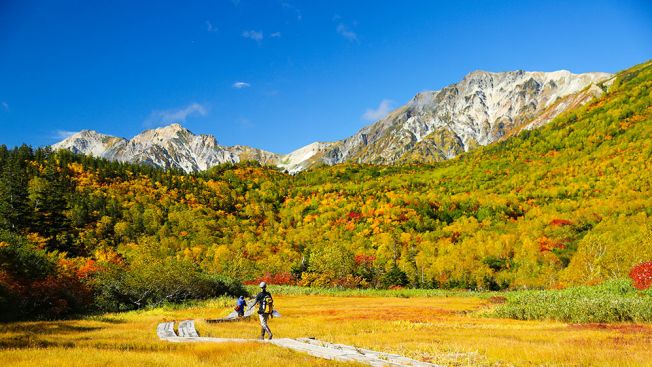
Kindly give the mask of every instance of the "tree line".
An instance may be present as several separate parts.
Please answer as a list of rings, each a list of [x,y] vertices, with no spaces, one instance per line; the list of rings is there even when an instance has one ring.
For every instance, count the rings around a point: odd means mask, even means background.
[[[552,288],[627,277],[632,267],[652,259],[652,141],[652,67],[648,62],[621,73],[604,96],[561,116],[548,125],[441,163],[392,166],[349,164],[318,168],[292,176],[254,162],[220,165],[203,172],[191,174],[76,155],[69,152],[23,146],[11,149],[0,145],[0,309],[5,317],[54,316],[97,310],[126,310],[169,302],[243,292],[240,284],[264,279],[277,283],[324,287],[378,287],[461,288],[481,290]]]

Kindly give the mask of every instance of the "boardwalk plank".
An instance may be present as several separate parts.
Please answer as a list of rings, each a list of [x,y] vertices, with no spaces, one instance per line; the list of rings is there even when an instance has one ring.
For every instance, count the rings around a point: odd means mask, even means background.
[[[171,337],[177,337],[176,333],[174,331],[174,322],[166,322],[158,324],[157,329],[157,334],[159,338],[163,339]]]
[[[347,351],[351,353],[357,353],[365,356],[370,359],[375,359],[380,361],[384,361],[392,363],[391,365],[421,367],[432,367],[437,365],[430,363],[416,360],[395,354],[375,351],[342,344],[336,344],[308,338],[299,338],[298,340],[309,344],[321,346],[333,349],[338,349],[343,351]]]
[[[194,320],[185,320],[180,322],[179,327],[179,336],[182,337],[199,337],[199,336],[195,328]]]
[[[160,323],[157,328],[157,333],[160,339],[172,342],[201,342],[224,343],[235,343],[252,342],[267,343],[308,354],[315,357],[331,360],[360,362],[375,367],[442,367],[429,363],[415,360],[395,354],[374,351],[341,344],[337,344],[306,338],[293,339],[287,338],[281,338],[269,340],[226,338],[199,337],[194,324],[194,320],[186,320],[179,323],[179,337],[174,332],[174,322]]]

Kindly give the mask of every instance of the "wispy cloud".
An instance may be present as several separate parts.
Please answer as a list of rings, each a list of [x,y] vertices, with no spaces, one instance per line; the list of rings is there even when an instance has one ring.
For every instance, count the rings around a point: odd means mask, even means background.
[[[242,32],[242,37],[246,38],[251,39],[257,42],[261,42],[264,38],[264,35],[262,31],[247,30]]]
[[[205,23],[205,27],[206,31],[211,32],[217,32],[218,30],[218,28],[213,25],[209,20],[206,20]]]
[[[232,87],[236,89],[242,89],[247,88],[251,86],[251,84],[246,82],[239,81],[232,84]]]
[[[358,34],[353,31],[345,24],[341,22],[339,22],[336,27],[336,30],[338,34],[339,34],[346,39],[351,42],[358,42]]]
[[[301,11],[290,3],[286,1],[283,1],[281,4],[283,8],[289,11],[294,12],[295,15],[297,20],[300,21],[302,20],[302,15]]]
[[[78,133],[78,131],[72,131],[60,130],[56,130],[52,136],[52,139],[61,140],[63,140],[69,137]]]
[[[255,127],[255,126],[252,122],[252,121],[246,118],[239,118],[238,121],[237,121],[241,128],[248,129]]]
[[[362,116],[363,119],[370,121],[375,121],[380,119],[387,115],[391,110],[393,101],[384,98],[376,109],[367,109]]]
[[[3,111],[8,112],[9,112],[9,105],[6,101],[2,101],[0,104],[1,107]]]
[[[208,108],[201,104],[195,102],[183,107],[175,109],[159,110],[153,110],[144,122],[144,126],[151,126],[179,122],[185,122],[189,116],[205,116],[208,112]]]
[[[231,3],[236,7],[240,4],[240,0],[231,0]]]
[[[275,32],[271,34],[270,33],[270,38],[280,38],[282,36],[281,32]]]

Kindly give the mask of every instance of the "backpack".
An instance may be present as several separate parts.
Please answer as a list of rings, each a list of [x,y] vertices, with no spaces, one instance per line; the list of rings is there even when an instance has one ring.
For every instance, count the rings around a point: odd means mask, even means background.
[[[265,296],[263,300],[262,307],[263,313],[268,314],[272,314],[273,310],[273,300],[271,296],[269,294]]]

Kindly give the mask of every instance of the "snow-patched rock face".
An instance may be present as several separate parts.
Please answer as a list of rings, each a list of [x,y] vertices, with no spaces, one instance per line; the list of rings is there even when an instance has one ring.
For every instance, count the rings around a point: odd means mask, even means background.
[[[309,166],[313,158],[326,151],[333,146],[333,143],[314,142],[296,150],[286,155],[281,157],[277,166],[292,174],[302,171]]]
[[[563,70],[554,72],[532,72],[518,71],[498,73],[475,71],[465,76],[463,80],[439,90],[419,93],[409,102],[375,123],[365,127],[349,138],[332,143],[315,142],[283,156],[255,148],[241,146],[223,147],[210,135],[196,135],[178,124],[145,131],[130,140],[110,136],[87,130],[78,133],[54,145],[55,149],[68,149],[74,152],[126,162],[145,163],[164,168],[177,168],[188,172],[204,170],[221,163],[254,160],[270,165],[275,165],[293,174],[318,164],[335,164],[347,161],[354,162],[382,164],[410,161],[433,161],[449,159],[478,146],[489,144],[522,129],[530,129],[542,126],[564,111],[584,104],[603,93],[612,78],[612,74],[602,73],[573,74]]]
[[[238,161],[237,157],[232,154],[222,146],[218,145],[216,139],[210,135],[195,135],[177,123],[160,128],[147,130],[129,140],[125,147],[113,155],[112,159],[124,162],[148,163],[163,168],[177,168],[189,172],[205,170],[220,163],[234,163]]]
[[[278,158],[276,154],[253,148],[233,147],[224,147],[218,144],[215,138],[210,135],[196,135],[178,124],[173,124],[168,126],[144,131],[130,140],[114,137],[86,130],[76,134],[54,145],[53,149],[68,149],[77,153],[86,154],[122,162],[143,163],[167,169],[171,168],[180,169],[186,172],[201,171],[222,163],[234,163],[239,162],[242,155],[246,154],[254,157],[264,157],[267,163],[275,163]]]
[[[352,136],[341,141],[323,155],[323,163],[332,164],[348,161],[385,164],[399,162],[415,149],[425,152],[436,152],[444,160],[477,146],[489,144],[547,111],[546,115],[537,121],[536,126],[542,126],[569,107],[588,102],[589,98],[581,98],[555,105],[555,103],[591,87],[591,96],[602,90],[594,85],[609,78],[612,74],[600,73],[573,74],[566,70],[553,72],[528,72],[520,71],[497,73],[476,71],[469,74],[461,81],[437,91],[419,93],[410,102],[394,111],[379,121],[362,129]],[[454,142],[460,146],[437,147],[438,138],[424,139],[433,133],[447,138],[446,143]]]
[[[105,157],[105,153],[109,150],[123,146],[127,143],[126,139],[118,138],[109,135],[101,134],[91,130],[83,130],[52,146],[53,149],[68,149],[75,153],[91,155],[95,157]]]

